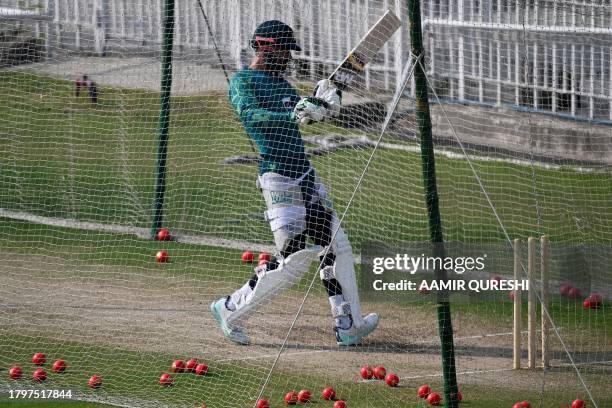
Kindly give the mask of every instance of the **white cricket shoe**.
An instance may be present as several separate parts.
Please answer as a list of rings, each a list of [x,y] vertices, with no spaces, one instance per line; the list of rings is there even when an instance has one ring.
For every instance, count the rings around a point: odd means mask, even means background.
[[[212,303],[211,304],[210,308],[214,318],[219,324],[224,336],[229,340],[240,345],[250,345],[250,339],[241,326],[234,324],[227,324],[227,318],[233,312],[226,308],[225,304],[227,297],[224,297]]]
[[[336,327],[334,329],[338,345],[349,346],[357,344],[366,336],[376,329],[379,321],[379,316],[375,313],[371,313],[364,318],[364,324],[358,327],[353,324],[350,329],[345,330]]]

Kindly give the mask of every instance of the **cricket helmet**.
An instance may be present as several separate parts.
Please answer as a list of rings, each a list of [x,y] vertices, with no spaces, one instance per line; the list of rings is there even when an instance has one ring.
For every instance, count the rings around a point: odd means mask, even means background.
[[[265,48],[262,47],[268,47],[276,49],[284,49],[297,51],[301,51],[301,47],[298,46],[292,28],[288,25],[278,20],[269,20],[260,24],[256,29],[251,40],[251,47],[256,50]]]

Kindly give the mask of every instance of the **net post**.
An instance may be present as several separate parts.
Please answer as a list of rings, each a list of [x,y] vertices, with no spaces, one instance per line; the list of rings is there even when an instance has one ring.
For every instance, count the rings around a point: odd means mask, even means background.
[[[421,153],[422,175],[425,191],[426,206],[428,215],[430,239],[434,247],[434,256],[444,258],[443,236],[437,189],[434,150],[431,119],[428,98],[428,87],[424,63],[424,50],[422,36],[420,0],[407,0],[412,55],[416,58],[414,72],[416,96],[416,115],[417,125],[421,138]],[[458,408],[458,392],[455,361],[453,333],[450,309],[450,304],[447,291],[438,291],[437,302],[437,310],[439,334],[441,342],[442,365],[444,384],[444,399],[446,408]],[[436,268],[435,275],[437,281],[446,281],[446,271],[441,268]]]
[[[514,292],[513,311],[513,369],[521,369],[521,290],[517,288]],[[515,282],[521,281],[520,270],[521,259],[520,254],[520,240],[515,238],[513,244],[514,266],[514,278]]]
[[[159,139],[157,155],[156,178],[153,217],[151,231],[151,238],[154,238],[157,232],[162,225],[165,188],[166,171],[167,148],[169,132],[168,132],[170,116],[170,99],[172,79],[172,53],[174,26],[174,0],[164,0],[164,7],[163,32],[163,37],[161,61],[162,65],[160,107],[159,123],[158,127],[159,133]]]

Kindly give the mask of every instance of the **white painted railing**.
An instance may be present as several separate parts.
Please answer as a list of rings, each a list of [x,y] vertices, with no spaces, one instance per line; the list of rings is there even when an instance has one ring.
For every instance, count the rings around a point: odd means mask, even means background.
[[[612,120],[612,2],[608,0],[595,1],[545,0],[528,1],[514,0],[430,0],[425,3],[424,24],[429,42],[427,49],[430,75],[442,84],[447,97],[452,99],[490,103],[495,105],[512,104],[580,117]]]
[[[612,120],[612,0],[583,1],[573,0],[423,0],[423,15],[429,75],[441,95],[451,99],[498,105],[513,104],[581,117]],[[217,42],[229,58],[228,65],[240,66],[247,62],[249,37],[258,23],[273,18],[284,20],[293,27],[304,50],[300,56],[314,77],[319,64],[334,66],[385,9],[392,9],[406,22],[406,0],[201,0]],[[133,44],[158,47],[161,40],[161,23],[164,0],[0,0],[0,7],[39,11],[51,22],[36,21],[36,31],[57,47],[103,54],[111,46]],[[376,61],[366,69],[365,88],[392,89],[401,74],[402,65],[409,57],[409,41],[406,23],[384,48]],[[211,49],[213,45],[195,0],[175,0],[175,51],[197,55],[197,50]]]

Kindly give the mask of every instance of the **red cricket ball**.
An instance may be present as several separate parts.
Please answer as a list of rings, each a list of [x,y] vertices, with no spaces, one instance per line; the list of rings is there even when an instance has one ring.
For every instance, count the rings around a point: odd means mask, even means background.
[[[586,406],[586,402],[580,399],[577,399],[572,402],[571,408],[585,408]]]
[[[46,372],[41,368],[37,368],[33,373],[33,380],[39,382],[43,382],[46,380],[47,376]]]
[[[308,390],[301,390],[298,394],[298,401],[304,403],[305,403],[309,402],[312,396],[312,393]]]
[[[102,386],[102,379],[100,376],[96,375],[92,375],[88,381],[88,385],[89,387],[94,389],[101,388]]]
[[[242,255],[242,263],[253,263],[254,260],[254,256],[253,252],[249,251],[245,251]]]
[[[193,358],[189,360],[188,360],[185,366],[185,370],[189,372],[194,372],[196,367],[198,364],[197,359]]]
[[[59,359],[55,361],[52,367],[53,372],[58,373],[62,373],[66,371],[67,365],[65,361],[61,359]]]
[[[206,375],[208,371],[208,366],[206,365],[207,364],[201,363],[197,365],[195,369],[195,374],[198,375]]]
[[[422,385],[418,390],[418,397],[421,398],[427,398],[427,397],[432,391],[429,385]]]
[[[160,378],[159,383],[162,387],[167,387],[172,386],[174,381],[171,375],[167,373],[163,373]]]
[[[521,404],[521,408],[532,408],[532,406],[530,402],[525,400],[520,403]]]
[[[567,297],[572,286],[568,283],[565,283],[561,285],[559,289],[559,292],[562,297]]]
[[[268,400],[264,399],[259,399],[257,403],[256,408],[270,408],[270,404]]]
[[[12,379],[19,379],[21,378],[23,374],[23,370],[18,366],[13,366],[9,371],[9,377]]]
[[[430,405],[435,406],[439,405],[441,401],[441,397],[439,393],[433,392],[427,396],[427,401]]]
[[[332,387],[328,387],[324,389],[322,393],[322,398],[325,400],[332,400],[336,398],[336,394],[335,390]]]
[[[581,297],[582,295],[580,289],[572,287],[568,292],[568,293],[567,297],[571,299],[576,299]]]
[[[518,402],[514,404],[512,408],[521,408],[521,404],[522,403]]]
[[[385,379],[386,384],[391,387],[396,387],[399,383],[400,379],[399,378],[396,374],[392,373],[390,374],[388,374]]]
[[[333,408],[346,408],[347,406],[346,402],[343,400],[339,400],[334,403]]]
[[[371,379],[373,376],[373,372],[371,367],[367,365],[362,367],[360,373],[362,378],[365,379]]]
[[[384,379],[386,375],[386,371],[385,367],[381,366],[378,366],[373,369],[373,376],[377,379],[382,380]]]
[[[603,303],[603,299],[601,295],[593,293],[588,296],[583,303],[584,308],[597,309],[601,307]]]
[[[177,359],[179,360],[175,360],[172,364],[171,370],[175,373],[181,373],[185,371],[185,363],[183,360]]]
[[[258,261],[261,262],[262,260],[266,261],[270,261],[271,260],[271,256],[269,253],[265,252],[261,252],[258,257]]]
[[[40,366],[44,364],[45,364],[46,360],[45,354],[43,353],[38,352],[34,354],[32,358],[32,362],[34,365],[38,365]]]
[[[156,239],[159,241],[170,241],[172,240],[172,236],[167,228],[162,228],[157,232],[156,237]]]
[[[156,257],[156,261],[159,263],[164,263],[168,262],[169,258],[167,250],[161,250],[157,252]]]
[[[290,391],[285,395],[284,400],[287,405],[294,405],[297,403],[298,399],[298,394],[294,391]]]

